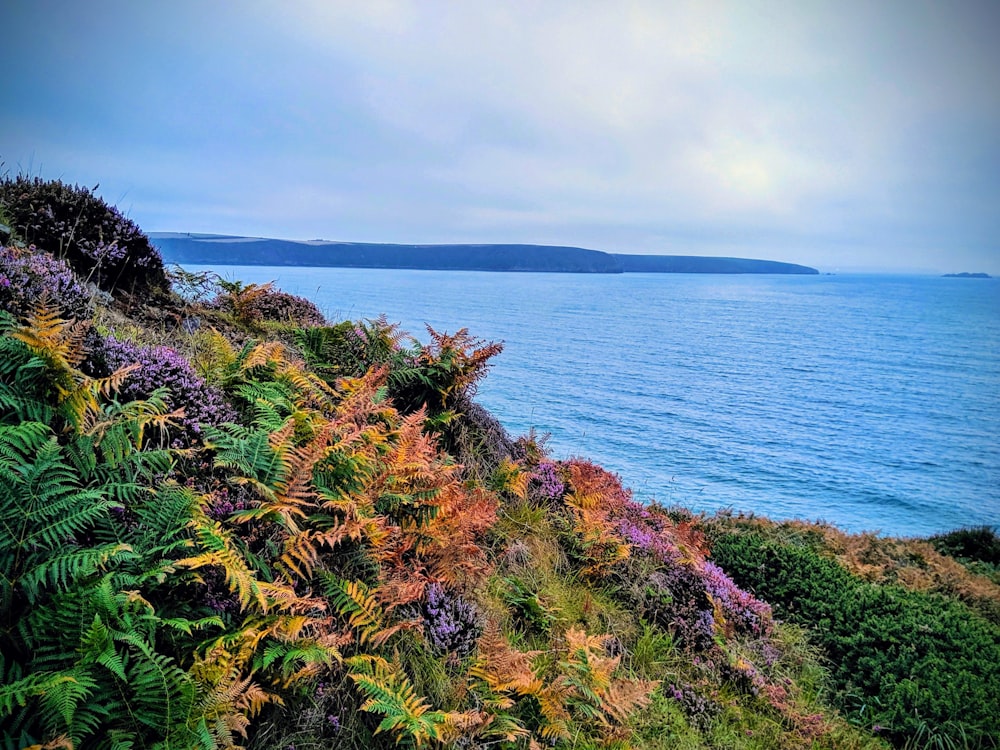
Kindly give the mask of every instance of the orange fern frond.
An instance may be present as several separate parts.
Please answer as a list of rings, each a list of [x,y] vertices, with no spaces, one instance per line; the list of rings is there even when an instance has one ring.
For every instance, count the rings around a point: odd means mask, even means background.
[[[440,395],[446,398],[452,393],[458,390],[471,391],[475,385],[486,373],[490,365],[489,360],[503,351],[503,344],[495,342],[486,343],[470,335],[467,328],[460,329],[456,334],[438,333],[430,325],[426,326],[433,344],[425,354],[426,359],[448,362],[453,377],[451,385]]]
[[[282,364],[286,361],[287,348],[279,341],[270,341],[255,345],[240,364],[240,372],[245,374],[259,368]]]
[[[558,679],[552,683],[544,686],[538,693],[537,697],[543,720],[539,733],[543,739],[553,743],[557,740],[571,738],[569,723],[572,717],[568,705],[568,699],[573,693],[572,686],[564,680]]]
[[[605,715],[618,724],[625,725],[634,716],[635,712],[649,706],[653,694],[659,685],[659,681],[655,681],[632,679],[618,679],[611,683],[602,696],[601,709]]]
[[[512,647],[503,636],[497,624],[491,621],[487,625],[478,643],[478,658],[469,673],[471,677],[482,680],[492,693],[513,693],[517,695],[538,695],[543,687],[542,682],[536,677],[533,666],[534,659],[543,652],[537,651],[522,652]]]

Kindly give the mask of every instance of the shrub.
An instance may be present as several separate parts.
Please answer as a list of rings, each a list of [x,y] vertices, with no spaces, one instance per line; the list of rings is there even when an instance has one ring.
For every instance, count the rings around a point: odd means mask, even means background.
[[[561,477],[558,466],[553,461],[540,461],[532,473],[530,486],[533,493],[546,502],[550,503],[561,499],[566,491],[566,486]]]
[[[88,317],[90,297],[85,287],[65,262],[34,248],[11,247],[0,247],[0,308],[20,318],[25,316],[43,296],[47,295],[49,302],[57,306],[61,314],[67,318],[81,319]]]
[[[703,581],[696,568],[689,564],[676,564],[654,572],[643,582],[642,616],[673,634],[678,644],[693,650],[702,651],[710,649],[714,643],[715,625],[711,605],[707,597]]]
[[[477,641],[482,632],[482,622],[480,612],[474,604],[437,584],[433,584],[427,588],[427,598],[422,609],[426,637],[432,648],[440,654],[453,654],[459,657],[466,656],[475,650]]]
[[[23,242],[33,244],[67,261],[80,276],[95,283],[106,292],[120,289],[137,292],[166,288],[166,278],[161,256],[138,226],[87,188],[20,175],[15,178],[0,179],[0,207],[8,219],[13,233]]]
[[[474,401],[468,394],[463,393],[456,397],[453,406],[455,418],[445,425],[442,437],[444,448],[463,466],[466,477],[481,478],[492,476],[505,462],[510,460],[513,442],[502,424],[486,409]]]
[[[175,350],[161,346],[142,346],[110,336],[99,343],[92,354],[90,365],[96,375],[105,376],[127,365],[138,363],[141,367],[126,378],[118,394],[119,399],[123,401],[147,398],[157,388],[166,387],[169,391],[168,403],[172,409],[184,408],[184,416],[179,420],[187,440],[198,438],[201,434],[200,424],[216,425],[237,420],[237,415],[225,400],[221,392],[209,386],[196,374],[188,361]]]
[[[981,562],[994,566],[1000,566],[1000,537],[989,525],[969,528],[964,528],[930,538],[932,545],[940,552],[962,560]]]
[[[758,599],[748,592],[740,589],[730,577],[717,565],[709,561],[704,561],[702,568],[702,577],[706,591],[710,596],[713,603],[724,617],[728,625],[738,632],[760,637],[771,633],[772,623],[772,614],[770,605]]]
[[[245,325],[253,325],[262,321],[271,321],[290,324],[300,327],[312,327],[325,326],[327,321],[316,305],[307,299],[286,293],[274,288],[273,283],[245,285],[240,281],[230,282],[216,278],[215,284],[222,289],[208,305],[208,307],[228,312],[238,323]],[[196,280],[197,276],[193,274],[186,274],[182,277],[175,273],[174,278],[181,278],[188,282]]]
[[[709,728],[713,720],[721,711],[721,706],[714,701],[705,697],[692,686],[683,684],[679,685],[670,684],[663,692],[679,704],[689,721],[704,732]]]
[[[829,658],[840,704],[854,721],[882,727],[885,734],[900,743],[916,736],[923,726],[951,727],[977,745],[1000,741],[995,719],[1000,713],[1000,631],[960,603],[937,595],[910,591],[894,586],[877,586],[852,576],[838,564],[809,549],[768,541],[756,533],[722,536],[714,543],[713,556],[738,582],[771,602],[779,616],[811,628],[814,636]]]
[[[320,326],[326,325],[325,318],[316,305],[308,299],[280,291],[270,291],[254,300],[251,304],[251,310],[262,320],[290,323],[301,327]]]

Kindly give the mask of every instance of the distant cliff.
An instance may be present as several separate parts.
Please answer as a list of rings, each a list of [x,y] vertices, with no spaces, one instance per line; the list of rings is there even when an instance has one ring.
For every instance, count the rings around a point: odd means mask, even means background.
[[[724,257],[664,255],[627,255],[619,254],[614,256],[620,263],[624,272],[662,273],[759,274],[819,274],[816,269],[801,265],[775,261]]]
[[[167,261],[181,263],[245,265],[273,265],[434,270],[462,270],[526,272],[622,273],[621,264],[612,256],[603,252],[573,247],[505,244],[416,245],[314,241],[310,242],[203,235],[154,235],[150,236]]]
[[[639,272],[648,273],[750,273],[817,274],[816,269],[794,264],[763,260],[690,256],[646,255],[619,255],[576,247],[518,244],[478,244],[422,245],[286,240],[216,235],[169,233],[150,233],[150,238],[168,262],[210,265],[275,265],[329,267],[527,272],[607,273]]]

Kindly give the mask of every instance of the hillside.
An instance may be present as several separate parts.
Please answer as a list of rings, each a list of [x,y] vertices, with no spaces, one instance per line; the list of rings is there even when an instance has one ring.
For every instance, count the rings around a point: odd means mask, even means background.
[[[0,182],[0,219],[13,232],[0,257],[0,745],[15,748],[423,748],[572,749],[988,748],[1000,743],[1000,541],[991,529],[965,530],[924,541],[852,536],[826,526],[729,515],[705,518],[680,508],[639,505],[619,478],[584,458],[553,457],[537,434],[512,436],[475,401],[475,389],[503,347],[461,331],[411,339],[386,320],[328,321],[310,301],[264,286],[166,268],[139,228],[83,188],[19,178]]]
[[[816,269],[801,265],[774,261],[740,258],[666,255],[631,255],[615,254],[624,273],[701,273],[724,274],[783,274],[814,275],[819,273]]]
[[[336,242],[317,240],[304,242],[285,240],[215,235],[196,235],[176,233],[151,233],[150,238],[168,263],[208,265],[288,265],[292,266],[525,272],[608,273],[636,272],[653,273],[755,273],[816,274],[817,270],[795,264],[749,259],[684,256],[656,256],[618,255],[575,247],[497,244],[415,245]]]

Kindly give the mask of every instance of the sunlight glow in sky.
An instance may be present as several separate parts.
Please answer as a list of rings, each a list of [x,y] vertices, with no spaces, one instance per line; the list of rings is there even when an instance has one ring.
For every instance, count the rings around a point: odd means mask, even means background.
[[[745,256],[804,263],[824,270],[1000,271],[1000,2],[896,0],[649,2],[481,2],[300,0],[265,2],[11,0],[3,5],[1,156],[5,169],[94,186],[148,231],[192,231],[286,238],[389,242],[520,242],[573,245],[614,252]]]

